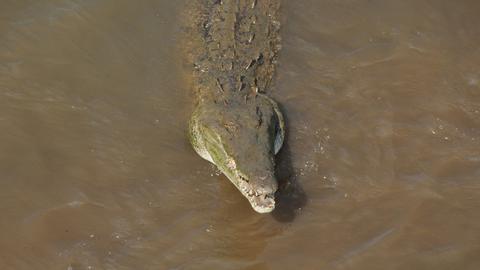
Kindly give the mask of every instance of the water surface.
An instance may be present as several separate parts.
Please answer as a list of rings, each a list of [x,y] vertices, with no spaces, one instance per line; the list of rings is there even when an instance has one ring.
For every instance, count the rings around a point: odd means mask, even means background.
[[[75,1],[71,0],[6,1],[0,6],[0,178],[0,269],[9,269],[320,269],[480,269],[480,46],[480,2],[471,0],[448,1],[312,0],[283,1],[283,45],[275,86],[270,94],[281,104],[288,121],[288,141],[279,156],[278,175],[286,181],[278,209],[271,215],[257,215],[230,183],[191,150],[185,135],[192,99],[179,52],[183,1]]]

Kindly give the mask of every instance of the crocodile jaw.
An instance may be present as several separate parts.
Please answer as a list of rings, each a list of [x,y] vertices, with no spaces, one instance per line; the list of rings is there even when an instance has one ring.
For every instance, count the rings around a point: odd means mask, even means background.
[[[275,208],[275,193],[277,189],[276,181],[275,181],[269,185],[262,185],[261,187],[257,187],[247,182],[241,177],[232,176],[229,172],[224,173],[229,179],[238,189],[242,194],[249,202],[254,210],[259,213],[267,213],[272,212]]]
[[[268,195],[263,195],[251,197],[247,197],[252,207],[256,212],[261,213],[268,213],[272,212],[275,208],[275,205],[274,194],[266,194]]]

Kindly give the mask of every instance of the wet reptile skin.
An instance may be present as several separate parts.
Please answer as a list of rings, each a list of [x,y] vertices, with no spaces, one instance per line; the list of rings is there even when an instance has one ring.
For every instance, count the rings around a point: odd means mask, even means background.
[[[200,156],[216,165],[249,201],[255,211],[262,213],[271,212],[275,206],[274,196],[278,186],[274,171],[275,167],[274,156],[280,149],[284,138],[284,122],[283,117],[276,103],[266,95],[271,85],[280,46],[279,28],[280,24],[278,20],[279,1],[259,0],[196,0],[189,3],[189,56],[193,72],[193,86],[196,98],[194,111],[190,122],[189,131],[190,140],[195,150]]]

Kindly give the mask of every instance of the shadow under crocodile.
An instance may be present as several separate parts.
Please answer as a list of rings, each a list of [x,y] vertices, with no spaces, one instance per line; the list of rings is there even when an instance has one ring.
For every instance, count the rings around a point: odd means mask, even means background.
[[[289,135],[288,120],[284,114],[287,128],[286,133],[286,140],[281,150],[276,157],[277,162],[276,167],[276,174],[279,184],[279,188],[275,196],[276,198],[276,207],[272,214],[273,217],[278,221],[287,223],[293,221],[300,209],[304,207],[307,203],[307,196],[301,185],[296,178],[295,170],[291,158],[292,157],[288,141]],[[280,106],[280,107],[284,113],[286,111]]]

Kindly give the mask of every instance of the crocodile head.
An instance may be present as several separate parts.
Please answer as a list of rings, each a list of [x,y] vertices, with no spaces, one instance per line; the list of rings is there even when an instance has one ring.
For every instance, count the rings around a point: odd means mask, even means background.
[[[282,145],[284,137],[284,122],[283,117],[276,103],[266,96],[259,95],[256,99],[248,104],[238,103],[223,104],[219,105],[212,103],[200,104],[193,115],[190,126],[190,137],[193,147],[200,156],[216,165],[221,172],[227,177],[248,200],[255,211],[262,213],[272,212],[275,207],[275,193],[278,187],[277,181],[274,174],[274,155],[278,152]]]

